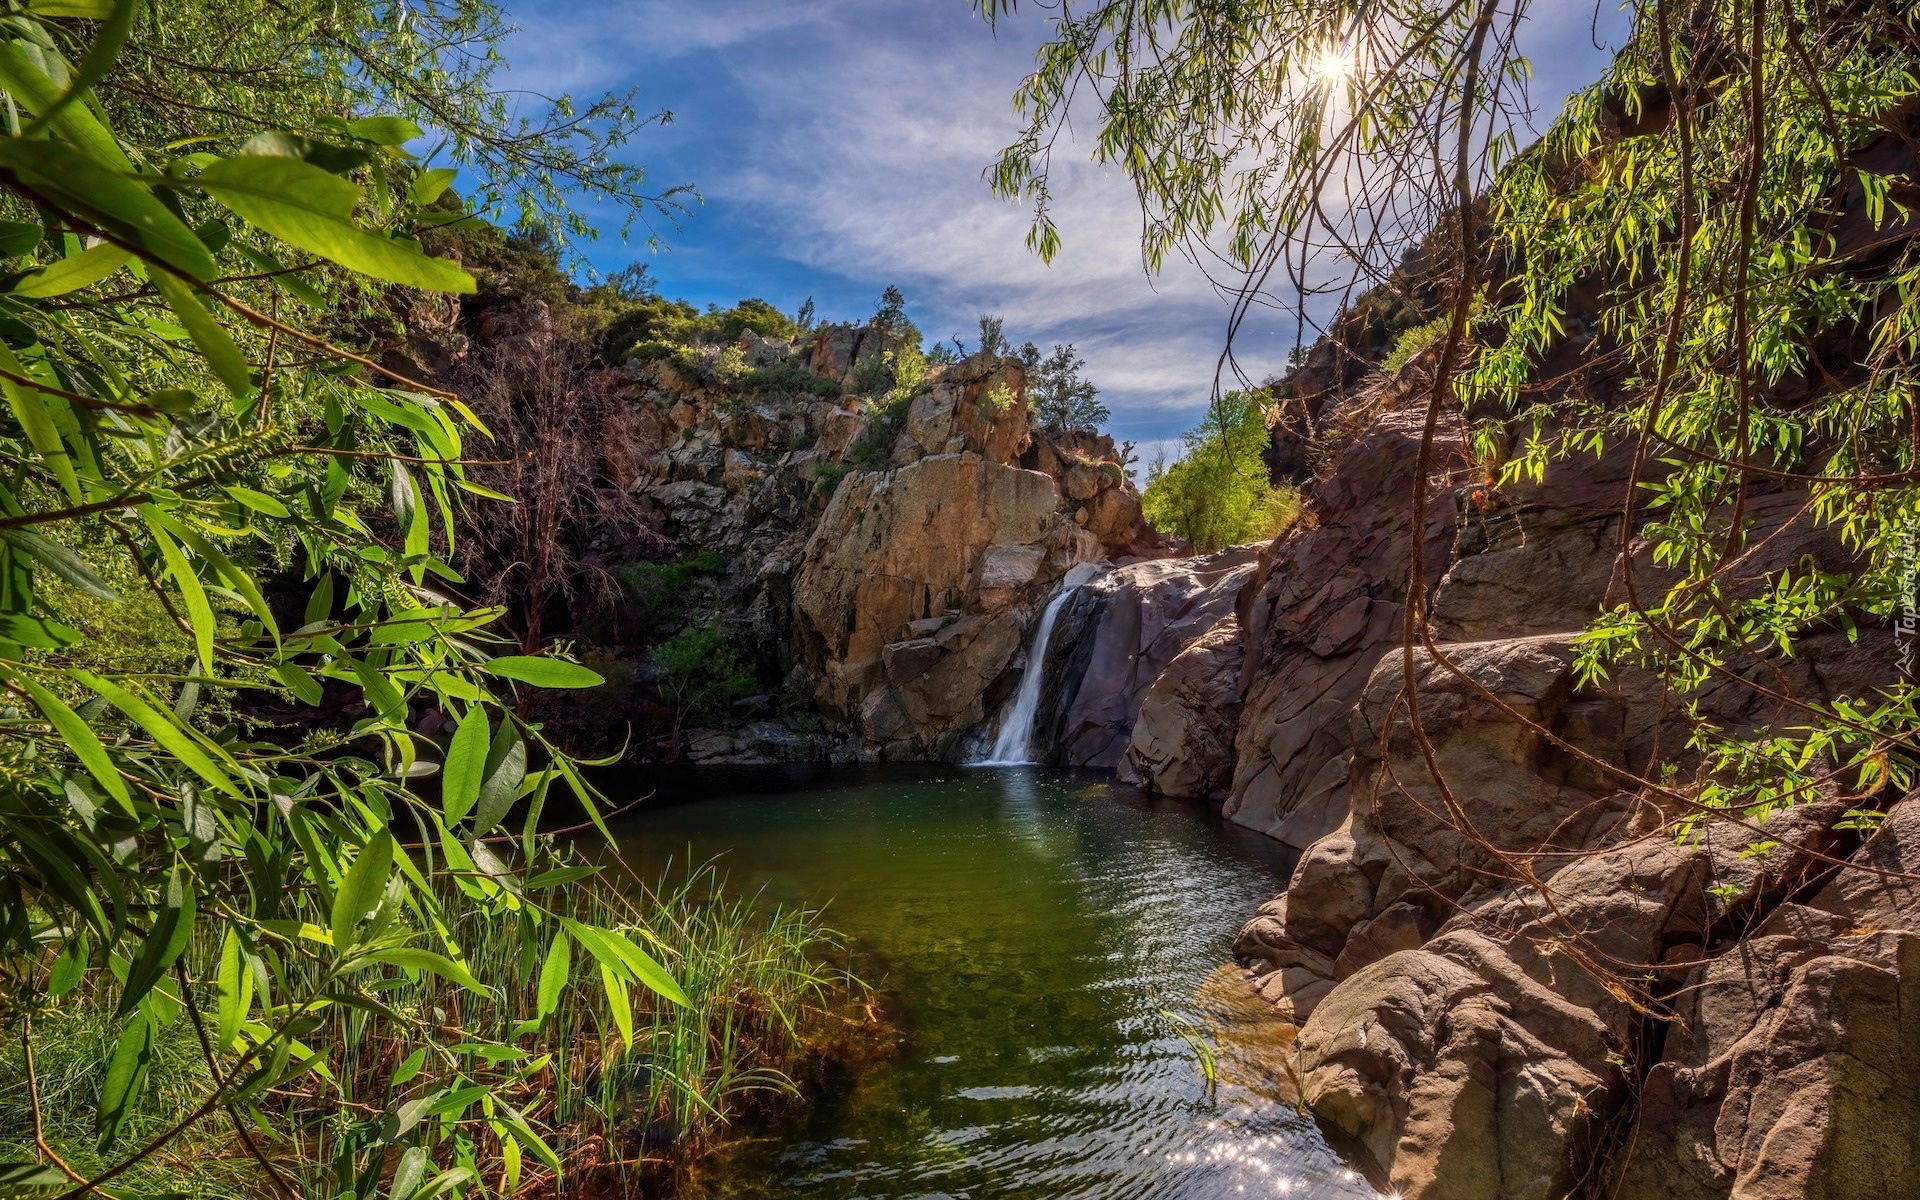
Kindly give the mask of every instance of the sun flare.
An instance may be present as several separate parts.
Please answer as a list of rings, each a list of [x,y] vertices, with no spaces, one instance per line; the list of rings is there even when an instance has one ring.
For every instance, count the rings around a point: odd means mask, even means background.
[[[1323,46],[1314,53],[1309,61],[1309,76],[1317,86],[1333,87],[1345,82],[1353,75],[1356,63],[1353,49],[1343,43],[1333,42]]]

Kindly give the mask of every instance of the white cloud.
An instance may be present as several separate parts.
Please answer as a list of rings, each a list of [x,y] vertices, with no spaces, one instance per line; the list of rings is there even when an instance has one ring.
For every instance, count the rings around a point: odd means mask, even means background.
[[[825,6],[801,0],[633,0],[555,10],[524,7],[515,14],[523,29],[510,49],[516,86],[577,92],[642,83],[650,101],[678,110],[683,125],[635,151],[646,162],[650,144],[666,144],[716,207],[696,214],[678,241],[727,240],[729,253],[784,258],[825,274],[903,286],[919,324],[932,337],[972,337],[977,313],[1002,313],[1015,339],[1076,342],[1115,417],[1115,430],[1142,440],[1167,437],[1193,422],[1210,392],[1229,310],[1202,273],[1184,263],[1151,280],[1141,270],[1137,203],[1124,177],[1086,162],[1085,146],[1062,145],[1055,158],[1055,210],[1065,247],[1049,268],[1024,248],[1028,212],[992,197],[980,173],[1018,129],[1008,103],[1042,30],[1031,16],[993,33],[969,15],[964,0],[928,0],[906,5],[869,0]],[[1600,61],[1587,47],[1588,4],[1544,0],[1529,39],[1577,46],[1551,59],[1561,73]],[[1292,322],[1263,314],[1235,348],[1254,377],[1277,370],[1293,340]],[[1553,108],[1574,80],[1546,75],[1534,91]]]

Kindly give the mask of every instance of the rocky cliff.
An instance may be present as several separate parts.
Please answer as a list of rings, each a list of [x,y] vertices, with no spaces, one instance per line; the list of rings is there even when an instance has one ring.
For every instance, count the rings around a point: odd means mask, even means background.
[[[1125,562],[1161,552],[1110,438],[1029,428],[1023,369],[1016,360],[978,355],[932,371],[911,388],[881,401],[851,392],[751,397],[725,381],[706,383],[669,364],[637,371],[636,417],[657,449],[643,460],[633,488],[661,530],[684,546],[719,550],[727,556],[726,582],[712,608],[747,615],[747,635],[777,656],[788,687],[821,720],[825,737],[803,736],[765,721],[738,733],[700,731],[692,739],[696,759],[836,756],[864,760],[956,760],[1018,681],[1029,631],[1042,605],[1069,570],[1080,564]],[[867,327],[829,326],[796,345],[745,334],[737,348],[747,371],[781,371],[851,390],[867,363],[890,348]]]
[[[1286,893],[1260,909],[1235,946],[1259,992],[1299,1024],[1296,1071],[1305,1101],[1395,1194],[1427,1200],[1550,1200],[1589,1193],[1627,1200],[1920,1196],[1920,936],[1920,797],[1888,797],[1877,833],[1846,815],[1857,800],[1838,792],[1756,823],[1712,822],[1684,842],[1672,834],[1676,800],[1630,783],[1651,762],[1683,755],[1684,730],[1656,682],[1629,672],[1584,688],[1573,670],[1573,638],[1622,588],[1619,525],[1627,462],[1621,453],[1558,464],[1540,484],[1492,491],[1454,433],[1432,446],[1435,495],[1423,530],[1407,521],[1425,387],[1416,369],[1324,398],[1323,420],[1341,428],[1305,492],[1306,520],[1260,556],[1232,620],[1194,644],[1156,686],[1133,739],[1143,765],[1190,747],[1180,777],[1231,778],[1226,814],[1305,850]],[[1702,712],[1727,729],[1789,728],[1802,701],[1872,693],[1894,679],[1892,630],[1868,624],[1806,639],[1792,659],[1739,662],[1700,697]],[[1844,549],[1810,522],[1806,495],[1782,488],[1752,501],[1754,551],[1733,566],[1732,590],[1759,588],[1786,563],[1844,564]],[[1414,537],[1424,541],[1436,648],[1403,653],[1405,567]],[[1402,695],[1406,670],[1417,672],[1425,747],[1414,737]],[[1635,548],[1642,583],[1660,572]]]

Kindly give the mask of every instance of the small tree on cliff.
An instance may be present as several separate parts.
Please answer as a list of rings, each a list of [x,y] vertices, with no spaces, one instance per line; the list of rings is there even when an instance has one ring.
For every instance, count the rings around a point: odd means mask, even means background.
[[[876,329],[885,334],[896,337],[905,338],[914,328],[906,316],[904,295],[897,286],[889,285],[884,289],[870,323]]]
[[[1029,400],[1034,417],[1041,427],[1051,431],[1096,431],[1112,416],[1107,407],[1097,401],[1098,388],[1082,375],[1086,362],[1078,356],[1072,343],[1055,344],[1051,354],[1043,358],[1035,343],[1026,342],[1017,354],[1027,371]]]
[[[991,357],[999,357],[1005,355],[1011,347],[1005,335],[1004,326],[1004,318],[1000,316],[982,314],[979,319],[979,342],[978,351]]]

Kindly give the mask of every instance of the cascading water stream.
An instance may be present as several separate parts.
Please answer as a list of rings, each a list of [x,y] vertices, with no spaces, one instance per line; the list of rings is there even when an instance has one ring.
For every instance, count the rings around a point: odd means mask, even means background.
[[[1048,643],[1059,611],[1076,590],[1077,586],[1062,586],[1045,607],[1038,621],[1024,671],[1012,705],[1007,711],[992,749],[977,765],[988,766],[1033,765],[1034,760],[1030,757],[1033,729],[1040,705]]]

